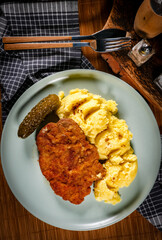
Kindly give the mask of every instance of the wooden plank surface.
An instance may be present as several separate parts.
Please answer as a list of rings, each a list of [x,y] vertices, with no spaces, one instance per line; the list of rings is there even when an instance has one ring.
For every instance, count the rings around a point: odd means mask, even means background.
[[[136,211],[123,220],[111,226],[99,230],[89,231],[80,231],[82,232],[64,230],[51,226],[41,221],[33,216],[26,210],[23,207],[15,198],[7,184],[1,166],[0,167],[0,240],[71,240],[132,240],[136,239],[145,240],[151,240],[155,239],[158,240],[162,239],[162,233],[154,227]],[[90,34],[103,28],[111,9],[112,2],[107,0],[78,0],[79,2],[80,28],[81,34]],[[98,71],[99,70],[111,73],[113,73],[106,62],[102,59],[100,55],[85,47],[82,51]],[[154,114],[158,122],[159,126],[161,126],[162,120],[161,112],[150,104]],[[2,129],[1,124],[0,126],[0,132]]]
[[[152,104],[161,110],[162,110],[162,97],[161,93],[157,88],[153,81],[157,77],[160,75],[162,66],[162,61],[161,57],[162,53],[162,49],[161,45],[162,39],[162,35],[159,35],[153,39],[149,39],[149,41],[155,50],[155,53],[146,63],[139,67],[132,61],[128,55],[128,53],[131,47],[127,49],[120,51],[104,54],[102,56],[108,63],[111,67],[113,71],[119,75],[123,80],[128,81]],[[134,1],[130,4],[130,0],[114,0],[112,9],[104,28],[118,28],[126,30],[132,37],[132,47],[138,43],[141,39],[135,32],[133,28],[134,19],[137,11],[142,1],[138,0]]]

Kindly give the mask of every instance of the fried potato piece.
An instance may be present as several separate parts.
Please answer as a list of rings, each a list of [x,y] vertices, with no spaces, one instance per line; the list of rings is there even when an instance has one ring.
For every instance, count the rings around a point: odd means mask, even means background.
[[[41,130],[37,136],[37,141],[36,141],[39,153],[39,162],[41,170],[43,174],[50,183],[51,186],[55,193],[60,196],[65,200],[69,200],[72,204],[80,204],[84,199],[86,195],[90,194],[91,190],[90,186],[91,186],[94,181],[101,179],[105,176],[105,170],[99,162],[99,155],[95,146],[91,144],[86,140],[83,132],[79,126],[74,120],[70,119],[62,119],[55,123],[49,123],[44,127]]]

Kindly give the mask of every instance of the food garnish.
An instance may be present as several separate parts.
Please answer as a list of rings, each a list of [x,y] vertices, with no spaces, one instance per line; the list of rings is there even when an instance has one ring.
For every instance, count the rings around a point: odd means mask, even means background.
[[[36,129],[44,119],[49,113],[55,110],[59,107],[60,103],[59,98],[56,94],[51,94],[41,100],[38,104],[31,109],[31,110],[26,116],[20,125],[18,131],[18,136],[22,138],[26,138],[36,130]]]

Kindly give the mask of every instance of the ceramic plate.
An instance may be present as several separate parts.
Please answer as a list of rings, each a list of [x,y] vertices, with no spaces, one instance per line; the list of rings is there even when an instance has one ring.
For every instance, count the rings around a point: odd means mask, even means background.
[[[70,70],[58,73],[45,78],[35,84],[24,93],[18,100],[13,107],[6,121],[2,134],[1,147],[2,165],[7,182],[13,193],[20,203],[32,214],[41,220],[51,225],[61,228],[71,230],[89,230],[102,228],[120,221],[134,211],[144,200],[152,188],[157,176],[159,170],[161,157],[161,147],[159,129],[153,114],[144,99],[130,86],[118,78],[109,74],[93,70]],[[107,99],[114,99],[118,104],[119,114],[119,118],[125,119],[133,136],[132,144],[135,152],[138,158],[138,172],[136,178],[129,187],[121,188],[120,193],[123,199],[120,203],[114,206],[103,202],[97,202],[94,197],[93,190],[80,205],[74,205],[58,196],[54,193],[49,184],[41,172],[38,161],[38,154],[35,142],[36,132],[24,140],[17,137],[17,132],[19,125],[25,116],[37,102],[51,93],[58,94],[62,89],[67,95],[70,90],[75,88],[85,88],[94,94],[98,94]]]

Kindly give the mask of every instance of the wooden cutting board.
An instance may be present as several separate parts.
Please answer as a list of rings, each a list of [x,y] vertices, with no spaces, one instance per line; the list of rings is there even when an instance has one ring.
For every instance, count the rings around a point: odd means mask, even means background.
[[[110,53],[102,54],[102,56],[109,65],[115,74],[128,83],[134,87],[138,91],[151,103],[156,107],[162,111],[162,95],[160,91],[157,87],[152,81],[162,72],[162,58],[161,60],[162,52],[162,47],[159,45],[162,41],[162,35],[160,35],[155,38],[149,40],[149,41],[155,49],[156,53],[145,63],[141,66],[137,67],[133,61],[129,58],[128,53],[131,48],[138,42],[142,39],[137,36],[133,29],[134,19],[137,11],[142,1],[140,0],[133,1],[127,0],[114,0],[112,9],[104,28],[118,28],[123,29],[127,31],[131,34],[132,38],[132,47],[128,49]]]

